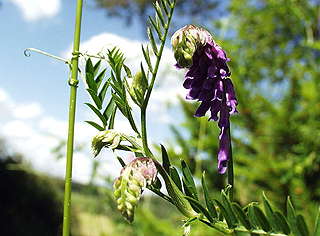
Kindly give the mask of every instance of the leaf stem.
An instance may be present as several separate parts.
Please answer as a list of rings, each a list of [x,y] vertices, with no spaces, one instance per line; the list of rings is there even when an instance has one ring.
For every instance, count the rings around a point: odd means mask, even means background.
[[[148,189],[163,199],[169,202],[174,205],[175,205],[171,198],[163,193],[161,191],[151,187],[148,187]]]
[[[228,184],[232,186],[231,190],[230,188],[230,193],[229,197],[231,202],[233,201],[234,185],[234,176],[233,159],[232,147],[231,138],[230,128],[231,129],[229,126],[228,131],[228,135],[230,139],[229,156],[228,166],[227,171]]]
[[[141,110],[141,129],[143,149],[145,154],[146,155],[152,158],[153,156],[152,152],[151,151],[148,146],[147,137],[146,119],[146,107],[142,107]]]
[[[153,87],[155,82],[156,76],[158,71],[161,58],[165,43],[168,32],[169,26],[173,15],[174,7],[174,6],[176,2],[175,0],[174,3],[173,7],[171,7],[170,12],[168,16],[168,20],[166,25],[164,29],[165,29],[163,37],[161,41],[160,49],[157,54],[157,57],[154,69],[152,72],[152,76],[150,85],[148,88],[145,99],[141,107],[141,127],[142,137],[143,147],[145,154],[150,155],[150,157],[154,157],[148,146],[147,136],[146,115],[146,111],[147,107]]]
[[[229,147],[228,157],[227,172],[227,182],[231,187],[229,194],[229,198],[231,202],[233,201],[234,185],[234,177],[233,160],[232,147],[231,138],[231,134],[230,129],[231,131],[231,125],[229,120],[229,127],[226,127],[227,131],[228,139],[230,140]],[[225,79],[222,80],[223,84],[223,94],[222,103],[225,104],[227,99],[225,80]],[[229,118],[230,120],[230,117]]]
[[[77,0],[75,30],[74,35],[73,56],[71,61],[72,65],[72,75],[69,81],[70,89],[69,115],[69,122],[68,133],[66,161],[65,183],[64,204],[63,229],[63,236],[70,236],[70,224],[71,202],[71,194],[72,188],[71,190],[72,180],[72,166],[74,139],[74,127],[75,119],[76,101],[78,78],[77,80],[78,72],[78,64],[79,54],[78,54],[80,43],[81,20],[82,14],[82,6],[83,0]]]

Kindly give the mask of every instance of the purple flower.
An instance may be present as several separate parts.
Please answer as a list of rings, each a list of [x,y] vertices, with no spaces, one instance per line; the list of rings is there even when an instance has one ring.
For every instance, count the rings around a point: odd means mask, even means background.
[[[183,84],[184,88],[188,89],[188,93],[185,99],[201,101],[201,103],[195,113],[196,117],[204,116],[209,110],[211,114],[209,120],[218,121],[218,125],[220,129],[218,159],[218,170],[221,174],[225,173],[227,166],[227,162],[229,158],[230,140],[229,130],[230,124],[229,119],[230,115],[236,113],[237,100],[231,79],[229,78],[231,74],[227,64],[230,60],[220,46],[214,42],[210,33],[203,29],[192,25],[188,25],[176,32],[172,37],[172,41],[175,57],[177,61],[176,68],[187,68],[188,70],[185,75],[185,80]]]

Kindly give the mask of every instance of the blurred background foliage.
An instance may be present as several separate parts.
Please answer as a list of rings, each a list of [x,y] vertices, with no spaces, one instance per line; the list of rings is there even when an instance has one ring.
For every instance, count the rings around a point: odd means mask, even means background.
[[[308,226],[314,222],[316,211],[320,201],[320,82],[320,2],[316,0],[236,0],[222,1],[198,0],[196,1],[178,1],[178,12],[186,19],[191,19],[193,23],[203,24],[210,22],[206,27],[212,31],[218,43],[224,48],[231,60],[230,65],[239,103],[239,115],[232,117],[232,136],[235,167],[236,201],[244,205],[252,201],[260,201],[263,190],[278,208],[284,210],[286,196],[291,195],[298,210],[306,217]],[[19,158],[6,153],[4,146],[1,146],[0,170],[1,192],[1,222],[8,222],[7,227],[0,227],[0,235],[25,235],[30,229],[31,235],[57,235],[60,229],[60,222],[62,211],[61,196],[63,192],[62,181],[37,174],[19,162]],[[73,235],[89,236],[118,235],[146,236],[153,235],[182,235],[182,217],[173,207],[149,194],[143,198],[137,210],[135,222],[131,225],[126,223],[116,209],[111,189],[112,181],[106,178],[104,187],[74,185],[73,204]],[[202,170],[206,171],[208,182],[213,195],[218,194],[220,189],[225,185],[224,177],[216,173],[218,129],[215,122],[207,122],[207,117],[197,118],[192,117],[198,104],[187,102],[181,97],[180,102],[184,115],[184,122],[178,127],[172,127],[172,139],[167,147],[171,161],[186,160],[196,176],[200,177]],[[144,22],[151,6],[152,1],[140,0],[126,0],[116,1],[96,0],[97,7],[106,9],[107,13],[116,17],[125,18],[130,22],[134,17],[139,17]],[[192,235],[222,235],[203,225],[192,225]],[[31,232],[31,225],[35,223],[44,225],[35,229],[45,231],[39,232]],[[35,201],[42,204],[33,208]],[[17,229],[16,233],[9,231],[9,228]]]

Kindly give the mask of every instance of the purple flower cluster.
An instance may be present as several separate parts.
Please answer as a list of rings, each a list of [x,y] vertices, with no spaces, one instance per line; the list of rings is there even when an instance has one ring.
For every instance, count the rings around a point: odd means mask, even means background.
[[[193,40],[196,44],[196,48],[192,56],[192,64],[188,67],[188,71],[185,75],[185,80],[183,84],[184,88],[188,89],[187,99],[200,101],[201,103],[195,113],[196,117],[204,116],[210,109],[210,120],[218,121],[218,125],[220,129],[219,141],[218,164],[218,170],[221,174],[225,173],[227,166],[227,162],[229,158],[230,146],[231,141],[229,132],[230,124],[229,119],[230,115],[236,113],[237,100],[232,82],[229,78],[231,74],[227,65],[227,63],[230,59],[226,56],[226,54],[219,45],[215,43],[208,31],[202,29],[194,26],[193,27],[198,28],[201,34],[207,34],[205,38],[210,39],[198,44],[197,37],[191,37],[191,41]],[[188,38],[188,33],[184,33],[184,37]],[[177,63],[176,67],[181,68],[182,66]]]

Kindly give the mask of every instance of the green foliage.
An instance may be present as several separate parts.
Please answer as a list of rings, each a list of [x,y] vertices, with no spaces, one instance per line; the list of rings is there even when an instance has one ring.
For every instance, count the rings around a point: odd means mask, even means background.
[[[194,180],[191,174],[189,174],[189,167],[185,162],[181,162],[182,171],[184,177],[184,181],[190,184],[184,186],[183,192],[179,191],[175,183],[166,172],[163,166],[171,165],[165,157],[162,167],[158,162],[157,167],[165,182],[168,193],[171,198],[171,202],[176,206],[181,213],[188,217],[188,225],[198,220],[215,229],[225,234],[232,234],[235,232],[244,232],[261,235],[275,235],[282,236],[291,235],[300,236],[309,235],[309,231],[304,218],[301,214],[297,214],[289,198],[287,201],[287,215],[286,217],[271,205],[271,204],[264,193],[262,200],[264,209],[257,203],[253,202],[243,208],[237,203],[230,200],[229,196],[230,186],[221,191],[220,199],[211,198],[208,192],[207,185],[204,175],[202,178],[202,185],[204,197],[206,203],[206,207],[202,204],[197,195],[190,194],[192,191]],[[185,213],[190,211],[191,206],[197,214],[190,215]],[[189,201],[189,205],[181,200],[184,198]],[[318,227],[316,222],[314,229]],[[161,149],[165,150],[163,145]]]

